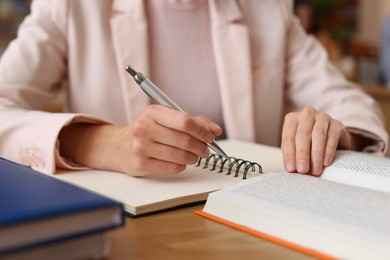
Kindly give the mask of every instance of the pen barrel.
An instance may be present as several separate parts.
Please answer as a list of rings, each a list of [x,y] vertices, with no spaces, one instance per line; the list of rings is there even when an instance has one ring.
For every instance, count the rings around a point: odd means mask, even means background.
[[[215,141],[211,143],[206,143],[207,146],[216,153],[224,158],[228,159],[228,156],[221,148]]]
[[[157,87],[154,83],[147,79],[145,79],[140,85],[140,86],[145,93],[157,103],[179,111],[183,111],[180,107],[163,92]]]

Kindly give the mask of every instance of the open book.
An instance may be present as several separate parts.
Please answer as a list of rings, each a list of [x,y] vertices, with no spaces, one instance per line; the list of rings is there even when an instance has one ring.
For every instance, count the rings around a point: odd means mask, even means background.
[[[188,166],[186,170],[179,174],[167,175],[163,175],[141,178],[132,177],[122,173],[95,170],[79,171],[69,171],[59,170],[55,177],[67,182],[71,183],[96,192],[124,203],[124,210],[131,216],[138,216],[201,202],[205,202],[209,193],[242,181],[244,177],[249,178],[253,176],[258,176],[262,170],[262,163],[275,161],[275,158],[280,158],[280,150],[272,147],[239,142],[235,141],[220,141],[219,143],[227,154],[231,156],[230,164],[226,163],[222,172],[220,170],[221,159],[213,155],[207,159],[202,159],[199,165],[194,165]],[[239,157],[235,155],[242,155],[249,154],[252,147],[260,147],[264,150],[264,155],[260,154],[254,157]],[[257,158],[256,163],[252,163],[251,158]],[[273,164],[280,166],[281,162],[277,161]]]
[[[270,172],[210,194],[203,210],[198,212],[201,215],[281,244],[320,258],[365,259],[389,259],[390,255],[390,158],[348,151],[338,151],[334,163],[328,167],[320,178],[301,174],[275,173]],[[253,147],[252,152],[262,155],[262,149]]]

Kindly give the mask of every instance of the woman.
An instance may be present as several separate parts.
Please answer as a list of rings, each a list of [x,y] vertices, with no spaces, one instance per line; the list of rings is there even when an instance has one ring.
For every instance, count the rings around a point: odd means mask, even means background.
[[[164,174],[181,172],[200,156],[207,156],[209,152],[205,143],[211,142],[218,136],[275,145],[281,144],[286,171],[320,175],[324,167],[330,164],[337,148],[376,152],[383,154],[387,148],[387,136],[377,104],[357,87],[345,80],[329,63],[322,47],[312,37],[308,37],[292,13],[291,3],[285,0],[243,1],[166,0],[131,1],[123,0],[104,1],[88,0],[37,0],[32,2],[32,13],[21,25],[17,38],[9,47],[0,62],[0,154],[9,159],[52,173],[56,167],[79,168],[83,166],[118,171],[137,176],[159,173]],[[128,64],[147,75],[188,113],[153,104],[123,69]],[[50,113],[39,111],[59,90],[60,83],[68,79],[66,113]],[[290,112],[285,116],[281,138],[280,132],[284,111]]]

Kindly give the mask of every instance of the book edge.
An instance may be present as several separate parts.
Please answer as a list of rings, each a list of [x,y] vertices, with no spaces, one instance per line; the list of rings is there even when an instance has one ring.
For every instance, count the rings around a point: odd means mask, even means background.
[[[277,244],[306,254],[320,259],[333,260],[338,259],[331,256],[315,250],[309,248],[303,247],[293,243],[273,236],[259,231],[254,230],[249,228],[218,217],[207,213],[202,210],[195,210],[195,214],[206,218],[224,225],[228,226],[237,230],[242,231],[269,241]]]

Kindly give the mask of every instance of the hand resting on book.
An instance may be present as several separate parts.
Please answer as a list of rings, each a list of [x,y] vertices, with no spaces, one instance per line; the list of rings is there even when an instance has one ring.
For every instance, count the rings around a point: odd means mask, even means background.
[[[320,176],[323,171],[323,167],[329,166],[332,162],[337,148],[348,150],[358,150],[366,140],[365,138],[349,133],[343,124],[339,121],[334,119],[327,114],[318,111],[311,107],[306,107],[300,112],[292,112],[287,114],[283,125],[282,136],[282,142],[281,146],[283,155],[284,166],[287,172],[310,173],[315,176]]]

